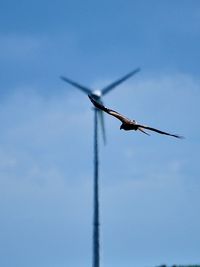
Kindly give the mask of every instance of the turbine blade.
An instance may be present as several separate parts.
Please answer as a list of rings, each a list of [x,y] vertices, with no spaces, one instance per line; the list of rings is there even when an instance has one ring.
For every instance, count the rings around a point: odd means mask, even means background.
[[[105,127],[104,116],[103,112],[99,110],[98,112],[100,121],[100,123],[102,134],[104,145],[106,145],[106,140]]]
[[[77,83],[78,82],[72,81],[73,80],[66,78],[68,77],[60,76],[61,79],[66,82],[77,88],[81,90],[85,93],[87,94],[91,94],[92,90],[91,90],[88,88]]]
[[[121,78],[117,80],[109,85],[102,89],[102,95],[104,95],[108,93],[109,91],[113,89],[120,84],[135,74],[140,71],[140,68],[138,68],[134,70],[127,74]]]

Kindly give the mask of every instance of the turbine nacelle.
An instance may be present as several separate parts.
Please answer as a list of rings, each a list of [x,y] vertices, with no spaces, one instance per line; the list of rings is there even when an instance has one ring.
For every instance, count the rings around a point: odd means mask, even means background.
[[[91,95],[95,100],[99,100],[101,98],[102,94],[101,90],[97,90],[99,89],[93,91],[92,90]]]

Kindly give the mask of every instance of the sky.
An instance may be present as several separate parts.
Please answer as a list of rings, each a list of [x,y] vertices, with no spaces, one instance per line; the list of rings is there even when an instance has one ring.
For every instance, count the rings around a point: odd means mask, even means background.
[[[119,131],[120,122],[105,114],[107,142],[105,147],[100,134],[100,251],[102,267],[116,267],[127,266],[148,267],[163,264],[200,264],[199,250],[200,238],[200,217],[199,208],[200,202],[199,157],[200,145],[199,141],[200,129],[198,118],[200,111],[199,101],[200,97],[200,4],[199,0],[139,1],[123,0],[97,1],[86,0],[48,1],[2,0],[0,6],[0,209],[0,265],[6,267],[37,267],[92,266],[92,226],[93,184],[93,110],[88,98],[82,92],[63,82],[59,77],[64,75],[90,88],[100,89],[139,66],[141,71],[104,97],[105,105],[139,122],[171,132],[183,135],[185,139],[181,140],[153,133],[149,136],[136,132]]]

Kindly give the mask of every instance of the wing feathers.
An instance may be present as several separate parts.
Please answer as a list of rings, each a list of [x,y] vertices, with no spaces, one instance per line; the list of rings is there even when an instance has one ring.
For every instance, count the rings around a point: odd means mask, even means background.
[[[98,102],[93,99],[89,94],[88,96],[93,104],[94,104],[95,107],[101,110],[102,110],[107,113],[115,117],[121,121],[121,122],[125,122],[126,123],[130,122],[130,120],[119,113],[113,110],[107,108]]]
[[[185,137],[179,135],[173,134],[166,132],[162,131],[158,129],[147,126],[142,125],[138,125],[139,128],[142,128],[156,132],[160,134],[162,134],[178,138],[182,139],[183,138]]]

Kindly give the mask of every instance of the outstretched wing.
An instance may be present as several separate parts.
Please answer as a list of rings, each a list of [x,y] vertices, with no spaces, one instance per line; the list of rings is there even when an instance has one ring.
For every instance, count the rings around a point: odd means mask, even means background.
[[[121,122],[130,123],[130,119],[129,119],[125,117],[119,113],[113,110],[107,108],[98,102],[93,99],[89,94],[88,96],[89,98],[96,108],[97,108],[104,111],[105,112],[115,117],[121,121]]]
[[[180,138],[181,139],[185,137],[178,135],[169,133],[159,130],[158,129],[143,125],[138,125],[138,128],[150,130],[156,132],[160,134],[162,134],[170,136],[177,138]]]

